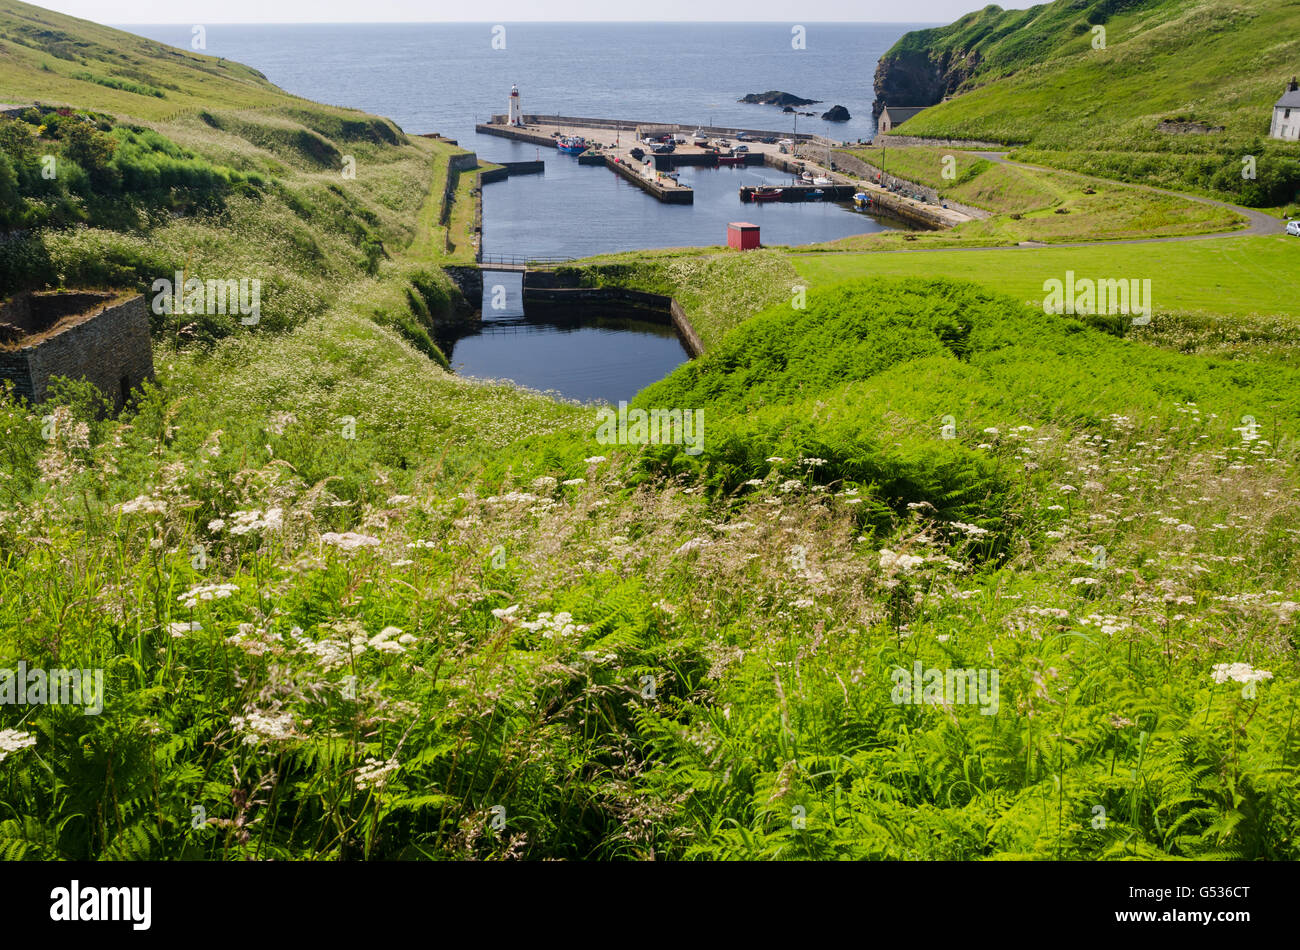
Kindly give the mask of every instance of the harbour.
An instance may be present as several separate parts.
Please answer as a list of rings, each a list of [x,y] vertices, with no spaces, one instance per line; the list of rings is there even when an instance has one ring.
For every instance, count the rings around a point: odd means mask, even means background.
[[[604,165],[617,176],[664,204],[692,205],[696,200],[695,190],[677,170],[684,168],[763,167],[785,172],[793,176],[789,184],[742,185],[738,190],[740,203],[852,202],[869,214],[882,214],[923,229],[951,228],[973,218],[972,209],[933,203],[920,193],[887,186],[862,162],[843,150],[846,144],[817,134],[740,127],[523,113],[517,85],[511,89],[507,113],[493,114],[488,122],[475,125],[476,133],[570,153],[581,166]]]

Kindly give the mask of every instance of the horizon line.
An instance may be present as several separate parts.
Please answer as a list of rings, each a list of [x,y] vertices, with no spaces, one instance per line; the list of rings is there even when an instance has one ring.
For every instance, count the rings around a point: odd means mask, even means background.
[[[218,20],[206,19],[203,25],[213,24],[242,26],[273,25],[391,25],[471,24],[492,25],[517,23],[544,24],[585,24],[640,25],[648,24],[791,25],[795,20],[773,20],[761,21],[744,19],[726,20],[665,19],[661,20],[602,19],[572,20],[507,18],[499,20],[455,19],[431,20],[256,20]],[[869,25],[874,24],[894,26],[900,24],[931,25],[945,25],[943,21],[891,20],[803,20],[797,25]],[[195,25],[189,21],[115,20],[111,22],[95,21],[107,26],[166,26],[187,27]]]

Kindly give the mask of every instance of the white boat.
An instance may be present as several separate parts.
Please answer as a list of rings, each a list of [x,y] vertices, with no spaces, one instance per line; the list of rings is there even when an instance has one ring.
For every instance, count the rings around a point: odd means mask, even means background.
[[[822,186],[833,185],[834,183],[831,178],[823,176],[817,176],[812,179],[812,183],[815,185]]]

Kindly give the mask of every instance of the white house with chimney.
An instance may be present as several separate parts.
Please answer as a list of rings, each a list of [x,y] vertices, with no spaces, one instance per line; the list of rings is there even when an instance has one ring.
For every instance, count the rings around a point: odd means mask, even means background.
[[[1270,137],[1285,140],[1300,141],[1300,88],[1294,76],[1284,93],[1274,106]]]

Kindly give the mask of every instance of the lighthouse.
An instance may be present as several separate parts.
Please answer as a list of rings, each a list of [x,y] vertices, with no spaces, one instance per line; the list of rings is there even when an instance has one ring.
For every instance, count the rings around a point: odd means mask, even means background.
[[[509,98],[508,119],[508,125],[523,127],[523,122],[521,104],[519,92],[517,85],[513,83]]]

